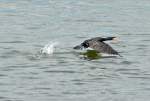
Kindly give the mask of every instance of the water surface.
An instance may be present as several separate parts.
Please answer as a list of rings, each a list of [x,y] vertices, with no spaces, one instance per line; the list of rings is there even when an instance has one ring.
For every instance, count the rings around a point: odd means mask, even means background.
[[[3,101],[85,101],[148,101],[150,97],[150,62],[149,64],[150,56],[150,18],[150,1],[148,0],[0,0],[0,62],[0,100]],[[87,38],[95,37],[98,36],[117,36],[122,40],[117,44],[108,43],[113,47],[120,52],[123,57],[111,58],[107,58],[89,61],[80,58],[72,48],[74,46],[80,43]],[[40,49],[50,41],[55,41],[61,43],[52,56],[44,56],[39,53]]]

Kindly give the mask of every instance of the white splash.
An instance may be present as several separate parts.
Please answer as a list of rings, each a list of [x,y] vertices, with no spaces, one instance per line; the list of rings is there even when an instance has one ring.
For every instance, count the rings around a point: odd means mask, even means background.
[[[49,55],[54,53],[54,51],[56,47],[57,44],[58,46],[58,42],[51,42],[47,44],[41,49],[41,53],[44,54],[49,54]]]
[[[118,55],[113,54],[101,53],[102,57],[116,57]]]

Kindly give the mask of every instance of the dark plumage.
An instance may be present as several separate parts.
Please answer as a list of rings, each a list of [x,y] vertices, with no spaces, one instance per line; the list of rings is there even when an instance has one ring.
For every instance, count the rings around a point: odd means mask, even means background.
[[[82,43],[81,44],[74,47],[74,49],[76,49],[89,48],[89,47],[97,51],[97,52],[110,54],[119,55],[119,53],[110,46],[108,44],[104,43],[104,41],[111,40],[112,40],[117,37],[108,37],[106,38],[96,37],[94,38],[93,38],[86,40]]]

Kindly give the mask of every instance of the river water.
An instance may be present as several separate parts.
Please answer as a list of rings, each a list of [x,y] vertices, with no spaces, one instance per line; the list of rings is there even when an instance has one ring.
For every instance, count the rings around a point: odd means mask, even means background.
[[[0,67],[0,101],[86,101],[149,101],[150,97],[150,23],[150,0],[0,0]],[[119,52],[124,57],[109,58],[105,58],[89,61],[80,58],[72,48],[74,46],[80,43],[84,40],[96,36],[106,37],[111,36],[116,36],[120,38],[120,42],[117,44],[108,43]],[[54,41],[60,43],[56,47],[53,54],[50,55],[40,54],[40,50],[47,44]]]

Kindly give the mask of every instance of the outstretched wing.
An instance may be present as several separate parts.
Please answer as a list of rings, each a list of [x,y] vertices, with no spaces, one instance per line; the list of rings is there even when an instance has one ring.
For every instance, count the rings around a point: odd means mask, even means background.
[[[90,40],[92,41],[87,42],[89,43],[89,47],[92,48],[97,51],[101,53],[105,53],[118,55],[118,52],[112,48],[112,47],[105,43],[104,42],[96,41]]]

